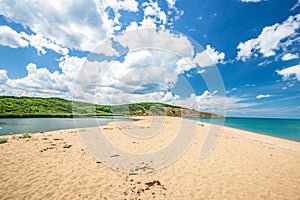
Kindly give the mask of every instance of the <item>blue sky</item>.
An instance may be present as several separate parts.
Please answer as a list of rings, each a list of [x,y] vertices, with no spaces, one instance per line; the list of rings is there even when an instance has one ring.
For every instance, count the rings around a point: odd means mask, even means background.
[[[300,0],[191,0],[187,1],[179,0],[144,1],[130,0],[82,0],[63,2],[27,1],[15,3],[9,0],[2,0],[0,7],[0,95],[58,97],[104,104],[114,104],[144,101],[157,101],[180,105],[200,110],[216,112],[230,116],[257,117],[300,118],[300,57]]]

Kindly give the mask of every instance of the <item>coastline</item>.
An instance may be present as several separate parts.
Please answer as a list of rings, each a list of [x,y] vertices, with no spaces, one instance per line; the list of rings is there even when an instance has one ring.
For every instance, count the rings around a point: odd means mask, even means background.
[[[222,199],[226,198],[249,199],[295,199],[300,198],[300,193],[298,189],[300,185],[300,143],[293,141],[223,126],[220,137],[214,148],[206,158],[199,160],[199,152],[207,131],[210,125],[199,121],[198,132],[192,143],[183,156],[171,165],[151,173],[141,174],[129,174],[111,169],[93,157],[83,145],[76,130],[64,130],[32,134],[32,138],[19,138],[13,139],[10,135],[8,142],[0,145],[0,167],[0,191],[3,199],[12,199],[29,198],[33,199],[50,198],[66,198],[80,199],[84,198],[97,199],[180,199]],[[113,122],[101,127],[112,142],[124,149],[139,152],[146,152],[155,150],[168,143],[174,136],[171,129],[166,130],[162,135],[157,135],[148,141],[127,138],[123,135],[119,124]],[[173,133],[178,125],[180,118],[166,118],[166,126],[173,127]],[[133,122],[146,127],[149,122],[143,121]],[[83,132],[89,128],[78,129]]]
[[[224,129],[235,134],[239,134],[240,136],[245,137],[249,139],[263,142],[275,145],[284,144],[282,143],[294,146],[298,146],[299,144],[299,148],[298,151],[300,151],[300,142],[295,140],[269,135],[262,133],[251,131],[235,128],[227,126],[223,126]]]
[[[300,131],[299,127],[300,123],[300,119],[296,119],[274,118],[259,118],[239,117],[229,117],[224,120],[223,126],[246,131],[263,135],[279,138],[297,142],[300,142]],[[273,124],[269,122],[267,123],[258,124],[255,122],[260,122],[265,121],[263,120],[279,121],[279,124]],[[201,119],[197,120],[205,123],[211,123],[216,125],[220,125],[218,121],[214,122],[210,122],[205,119],[199,118]],[[282,124],[285,119],[287,123],[288,121],[289,127],[286,126],[286,124]],[[294,135],[289,135],[290,131],[294,133]],[[224,121],[227,120],[232,120],[232,119],[235,121],[228,121],[230,122]],[[247,120],[247,123],[243,122],[243,120]],[[249,123],[249,120],[252,121],[252,123]],[[292,130],[291,126],[292,127],[296,128]],[[240,120],[237,122],[234,120]],[[187,118],[193,120],[195,119]],[[291,125],[291,120],[293,124]],[[294,122],[297,121],[297,124]]]

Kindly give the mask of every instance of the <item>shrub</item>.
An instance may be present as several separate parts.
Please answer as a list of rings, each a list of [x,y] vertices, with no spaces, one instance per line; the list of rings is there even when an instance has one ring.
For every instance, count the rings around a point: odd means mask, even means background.
[[[9,140],[6,138],[0,138],[0,144],[5,143]]]
[[[22,136],[22,138],[31,138],[31,135],[28,133],[23,133]]]

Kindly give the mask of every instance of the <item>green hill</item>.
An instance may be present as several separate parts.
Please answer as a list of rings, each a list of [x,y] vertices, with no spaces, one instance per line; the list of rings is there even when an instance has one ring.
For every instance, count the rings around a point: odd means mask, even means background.
[[[205,112],[201,112],[186,108],[162,103],[151,102],[117,105],[112,106],[108,105],[96,105],[89,103],[68,100],[60,98],[49,98],[27,97],[0,96],[0,117],[70,117],[74,117],[109,116],[116,115],[129,116],[127,115],[136,116],[161,115],[186,117],[217,118],[221,118],[222,116]]]

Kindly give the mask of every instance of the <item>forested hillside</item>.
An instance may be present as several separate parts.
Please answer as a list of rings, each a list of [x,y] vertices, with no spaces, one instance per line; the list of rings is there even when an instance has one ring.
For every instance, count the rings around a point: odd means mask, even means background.
[[[81,102],[68,100],[60,98],[56,98],[20,97],[4,96],[0,96],[0,117],[72,117],[77,116],[81,117],[90,116],[130,115],[135,116],[162,115],[172,116],[209,118],[211,117],[216,118],[223,117],[218,115],[205,112],[201,112],[177,106],[154,102],[148,102],[131,104],[115,105],[112,106],[108,105],[96,105],[94,104]]]

